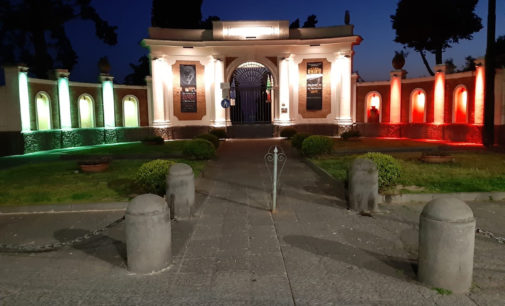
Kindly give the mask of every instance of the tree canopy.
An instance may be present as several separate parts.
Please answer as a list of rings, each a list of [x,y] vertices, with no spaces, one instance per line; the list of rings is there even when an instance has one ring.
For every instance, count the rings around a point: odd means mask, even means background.
[[[91,5],[91,0],[0,0],[0,60],[3,64],[23,62],[31,68],[31,72],[38,77],[47,78],[49,70],[59,67],[71,70],[77,62],[78,57],[71,44],[64,27],[67,22],[76,19],[89,20],[93,21],[97,37],[108,45],[115,45],[117,41],[116,27],[109,25],[107,21],[103,20]]]
[[[201,6],[204,0],[185,0],[180,3],[179,4],[177,9],[175,9],[173,1],[167,0],[152,0],[151,23],[153,27],[170,28],[174,28],[193,29],[200,28],[202,21]]]
[[[313,15],[309,15],[303,25],[303,28],[314,28],[318,22],[317,17],[316,15],[312,14]],[[289,27],[290,28],[294,29],[295,28],[300,28],[300,21],[298,17],[297,19],[292,22],[291,23]]]
[[[442,53],[453,44],[457,43],[462,39],[473,39],[472,34],[482,29],[481,18],[477,16],[474,12],[478,0],[426,0],[422,1],[414,0],[399,0],[395,15],[391,15],[392,26],[396,33],[395,42],[401,43],[419,52],[430,74],[433,74],[426,59],[425,52],[429,52],[435,54],[436,64],[442,64]]]

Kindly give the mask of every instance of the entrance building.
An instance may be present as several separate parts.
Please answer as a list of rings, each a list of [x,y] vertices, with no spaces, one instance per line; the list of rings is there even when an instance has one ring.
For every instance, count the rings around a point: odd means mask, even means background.
[[[311,132],[317,132],[322,129],[336,131],[341,127],[351,125],[355,120],[355,111],[353,106],[355,79],[352,75],[353,46],[360,43],[361,37],[354,35],[352,25],[315,28],[305,28],[289,29],[289,21],[214,21],[212,30],[149,28],[149,37],[143,41],[150,49],[152,84],[148,84],[148,88],[152,88],[149,110],[150,125],[168,138],[203,132],[212,127],[226,127],[247,124],[272,124],[277,132],[283,126],[296,125],[299,130],[307,129]],[[225,109],[220,104],[225,98],[231,101],[231,106]]]

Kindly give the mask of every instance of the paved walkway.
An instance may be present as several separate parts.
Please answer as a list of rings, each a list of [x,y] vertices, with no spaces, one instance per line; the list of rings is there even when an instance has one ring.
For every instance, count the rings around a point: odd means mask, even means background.
[[[505,305],[505,246],[480,236],[476,239],[474,285],[470,294],[444,296],[416,282],[414,272],[417,253],[417,225],[422,204],[383,206],[385,213],[372,218],[360,216],[346,210],[341,188],[323,180],[293,153],[288,151],[288,160],[281,179],[282,189],[278,199],[278,213],[269,213],[271,187],[269,177],[264,168],[263,156],[270,145],[279,144],[278,140],[234,140],[223,143],[218,160],[212,160],[197,183],[197,204],[192,220],[173,223],[173,265],[166,271],[149,276],[131,275],[126,271],[124,225],[120,225],[99,238],[78,247],[49,253],[29,254],[0,254],[0,304],[11,305],[44,304],[105,304],[262,305],[312,305],[316,304],[363,305]],[[6,215],[0,216],[0,243],[41,243],[66,240],[108,223],[122,215],[121,211],[112,212]],[[505,202],[484,202],[471,204],[480,227],[503,234],[505,221]]]

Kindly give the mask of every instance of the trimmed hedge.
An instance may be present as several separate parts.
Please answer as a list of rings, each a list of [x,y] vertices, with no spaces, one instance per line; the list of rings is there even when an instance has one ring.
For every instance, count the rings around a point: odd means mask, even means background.
[[[200,139],[204,139],[209,141],[213,144],[216,149],[219,147],[219,139],[218,137],[214,135],[209,133],[210,134],[202,134],[195,137],[195,138]]]
[[[286,127],[288,128],[283,128],[280,132],[280,137],[285,137],[289,139],[290,139],[297,133],[296,129],[291,127]]]
[[[295,148],[299,150],[303,149],[302,148],[302,144],[305,139],[310,136],[310,134],[302,133],[296,133],[291,139],[291,145]]]
[[[212,158],[215,154],[215,148],[213,144],[209,141],[204,139],[198,139],[198,138],[186,142],[184,146],[183,151],[184,155],[188,157],[200,160]]]
[[[225,129],[221,128],[214,128],[216,129],[212,129],[209,133],[215,136],[219,139],[222,139],[227,138],[227,134]]]
[[[160,196],[164,195],[166,191],[166,178],[169,169],[171,165],[175,164],[175,161],[157,159],[145,163],[141,165],[141,166],[137,171],[135,179],[135,183],[142,188],[143,192],[156,194]]]
[[[376,152],[368,152],[368,153],[358,156],[358,158],[366,158],[372,160],[376,164],[378,172],[379,190],[382,191],[394,186],[398,183],[400,176],[401,171],[401,167],[399,163],[395,158],[390,155],[385,154]]]
[[[320,135],[313,135],[308,137],[303,141],[302,146],[302,153],[306,156],[314,156],[324,154],[331,153],[334,143],[332,139],[328,137]]]

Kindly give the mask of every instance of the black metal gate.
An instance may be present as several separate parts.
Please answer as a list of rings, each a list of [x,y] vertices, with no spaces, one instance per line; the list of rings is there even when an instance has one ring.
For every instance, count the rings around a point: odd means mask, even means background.
[[[231,87],[232,98],[235,98],[235,104],[230,107],[230,114],[232,124],[254,124],[271,123],[271,107],[272,77],[270,71],[265,67],[258,63],[249,62],[239,66],[232,74]]]

